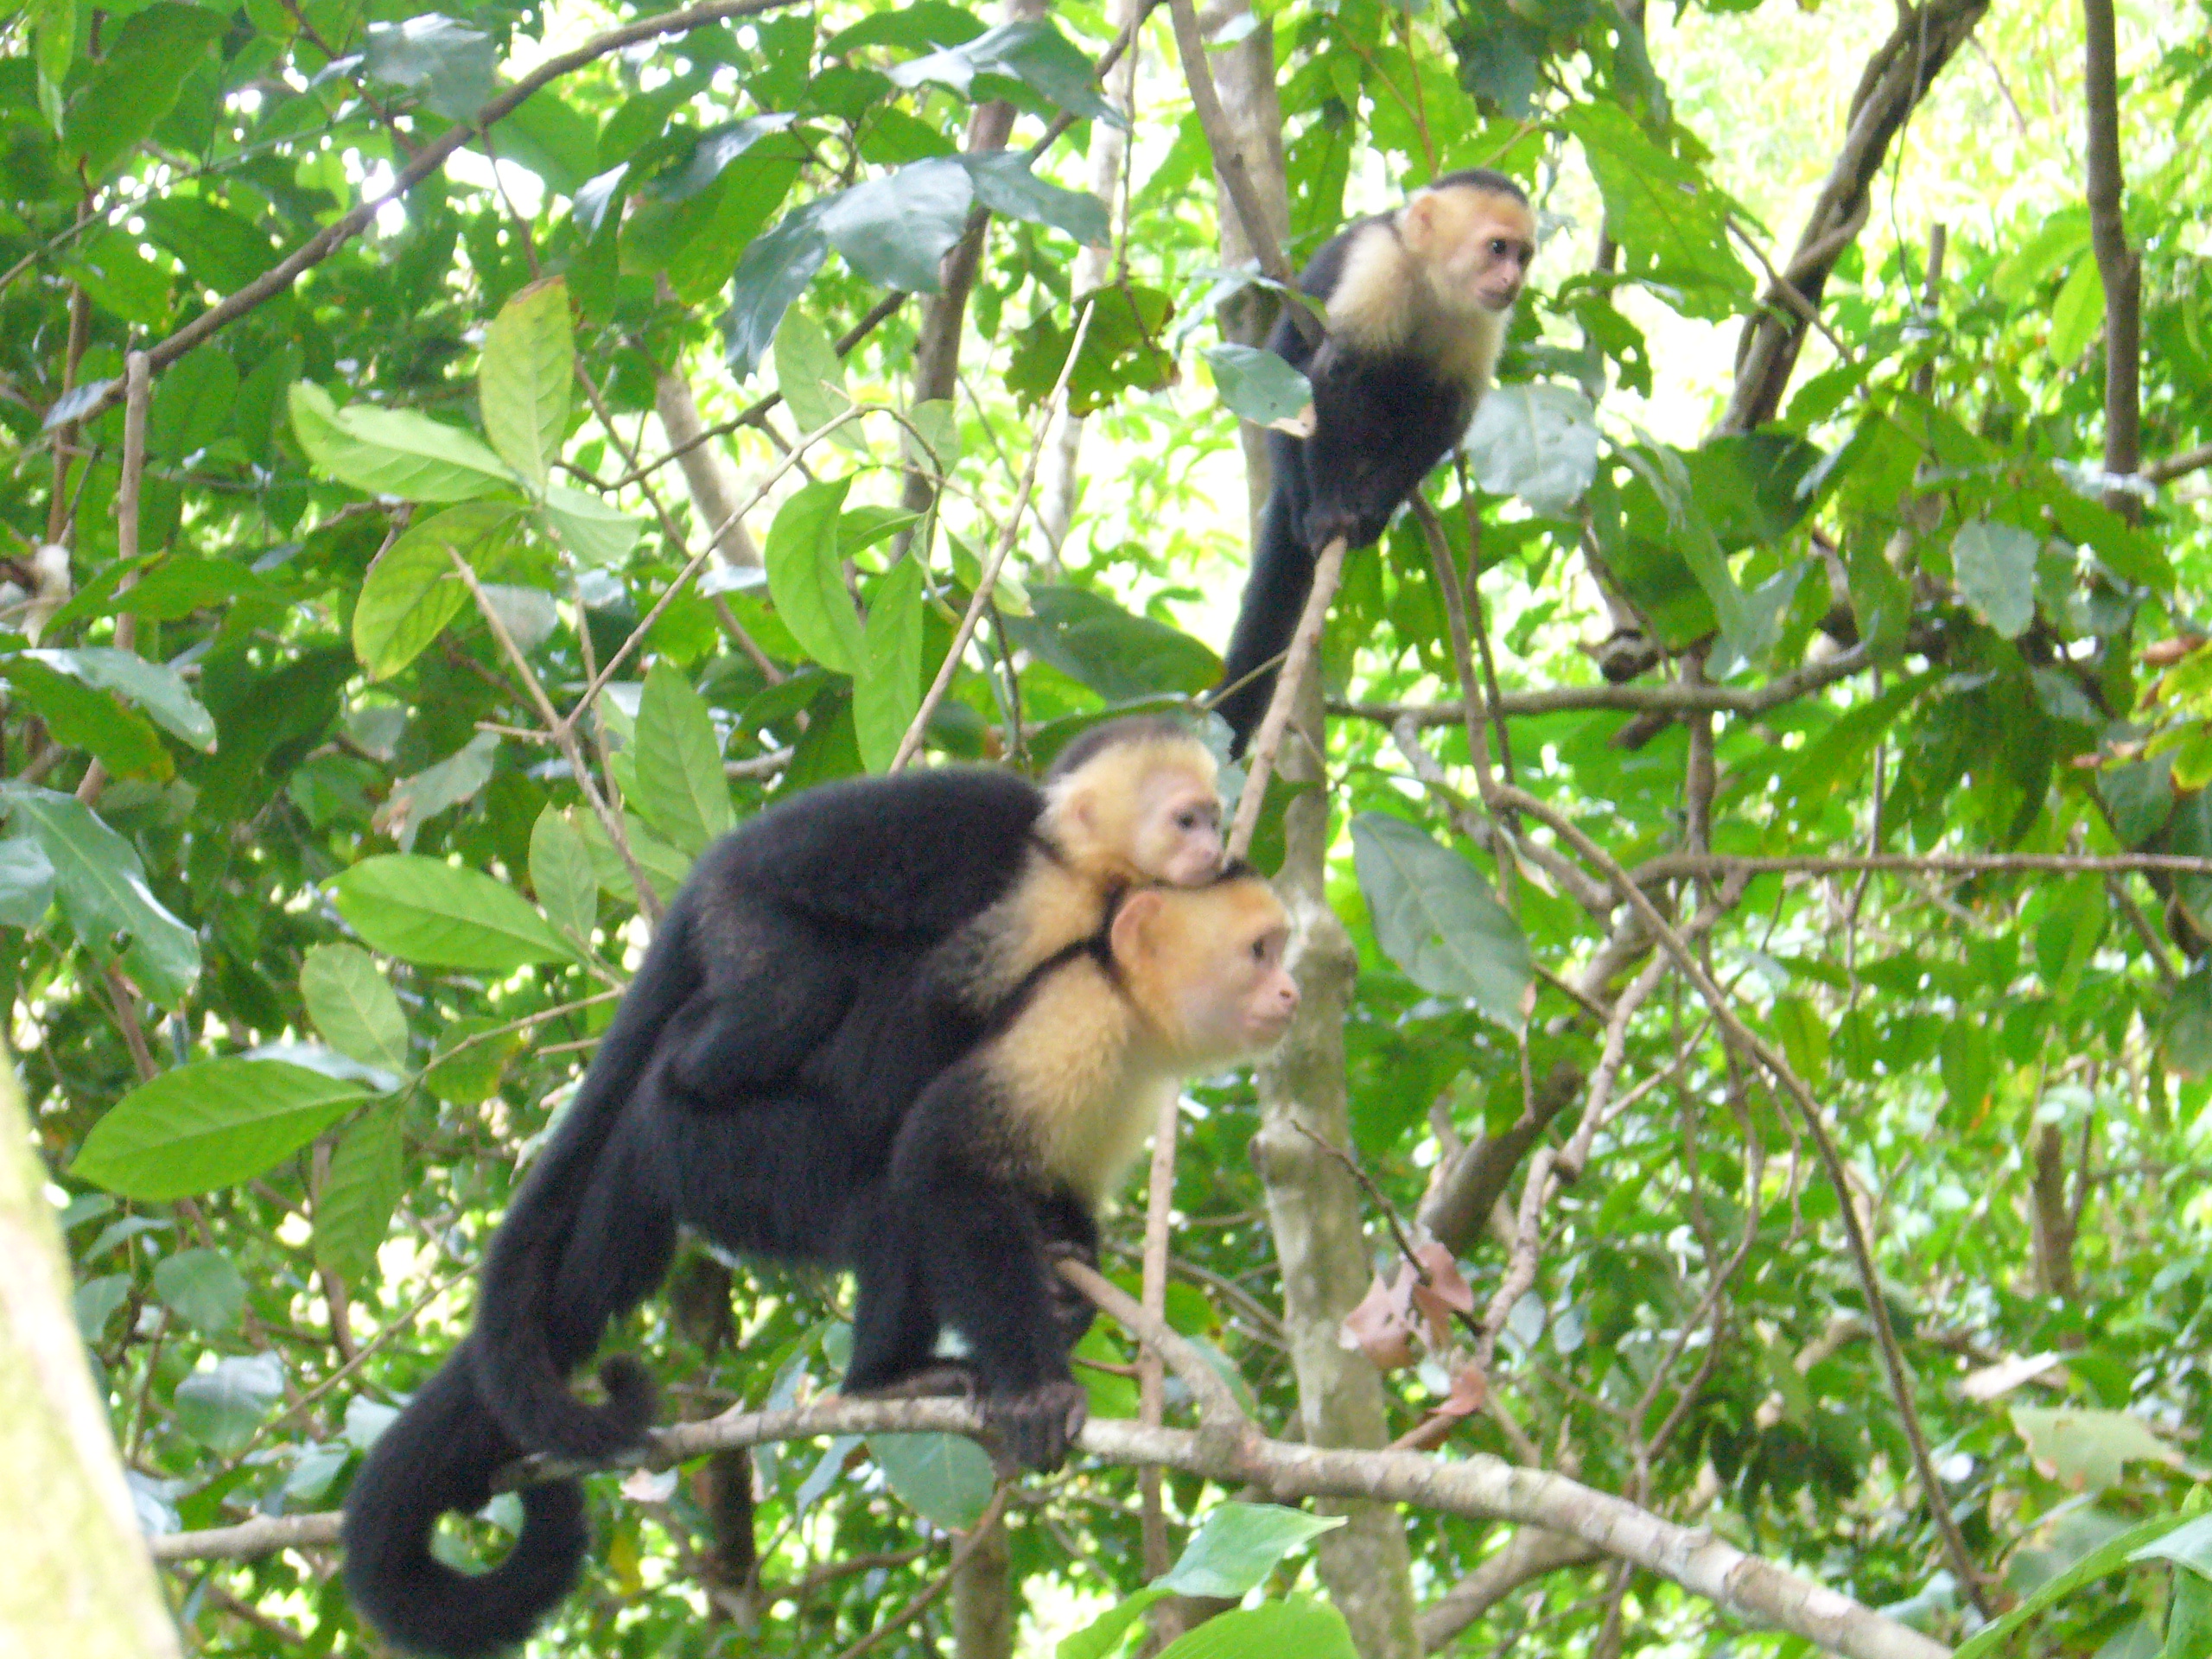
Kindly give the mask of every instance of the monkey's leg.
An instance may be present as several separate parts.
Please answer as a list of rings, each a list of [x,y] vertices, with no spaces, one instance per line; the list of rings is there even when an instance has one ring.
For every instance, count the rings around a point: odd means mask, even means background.
[[[879,1190],[858,1215],[850,1251],[856,1274],[857,1300],[853,1327],[853,1347],[843,1389],[847,1394],[879,1391],[909,1383],[936,1367],[935,1349],[941,1325],[938,1310],[930,1294],[923,1257],[929,1243],[918,1236],[887,1191]]]

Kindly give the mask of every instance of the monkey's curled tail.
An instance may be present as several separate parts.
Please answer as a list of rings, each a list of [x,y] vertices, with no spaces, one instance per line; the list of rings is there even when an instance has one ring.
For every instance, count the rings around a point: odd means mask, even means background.
[[[490,1499],[490,1475],[521,1454],[478,1398],[466,1350],[455,1352],[374,1443],[353,1483],[345,1506],[341,1532],[346,1587],[357,1611],[393,1643],[410,1651],[448,1659],[477,1659],[519,1643],[575,1583],[588,1541],[582,1489],[575,1479],[531,1486],[520,1492],[524,1525],[505,1560],[485,1574],[464,1574],[433,1557],[429,1546],[442,1513],[473,1513]]]
[[[666,1240],[644,1242],[624,1272],[609,1263],[590,1305],[561,1306],[556,1287],[563,1255],[576,1234],[594,1181],[628,1103],[638,1090],[664,1028],[675,1011],[698,987],[689,907],[681,895],[664,919],[568,1110],[512,1201],[491,1243],[481,1274],[474,1330],[467,1347],[481,1399],[506,1433],[524,1449],[585,1462],[605,1460],[637,1446],[652,1414],[650,1383],[628,1363],[611,1360],[601,1371],[610,1397],[604,1407],[588,1406],[570,1393],[566,1378],[594,1350],[608,1320],[626,1310],[614,1302],[650,1294],[652,1283],[631,1284],[632,1278],[658,1276],[647,1258],[672,1246],[674,1221],[640,1214],[620,1224],[642,1233],[665,1231]]]
[[[1289,646],[1312,586],[1316,555],[1300,539],[1286,502],[1279,496],[1270,500],[1262,517],[1257,545],[1224,663],[1221,695],[1214,707],[1232,729],[1231,755],[1242,755],[1272,700],[1278,669],[1272,664]]]

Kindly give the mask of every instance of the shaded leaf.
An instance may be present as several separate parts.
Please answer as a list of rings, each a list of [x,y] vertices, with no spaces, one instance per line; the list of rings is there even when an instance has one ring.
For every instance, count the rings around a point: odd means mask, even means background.
[[[1471,472],[1482,489],[1491,494],[1517,496],[1539,514],[1559,516],[1572,507],[1594,478],[1600,437],[1591,404],[1577,390],[1538,384],[1494,387],[1479,403],[1465,443]]]
[[[1110,240],[1110,225],[1106,206],[1092,194],[1067,189],[1033,175],[1025,153],[1010,149],[967,154],[958,159],[969,175],[976,200],[995,213],[1062,230],[1084,245],[1103,248]]]
[[[1534,972],[1527,944],[1518,925],[1497,901],[1486,880],[1473,866],[1412,824],[1387,815],[1366,812],[1353,819],[1352,832],[1357,878],[1373,923],[1377,944],[1415,983],[1437,995],[1468,998],[1497,1022],[1516,1032],[1522,1024],[1522,998]]]
[[[1008,638],[1041,659],[1116,702],[1164,693],[1194,694],[1210,688],[1219,678],[1221,663],[1206,646],[1165,624],[1126,612],[1096,593],[1075,588],[1039,587],[1032,594],[1033,614],[1003,619]]]
[[[836,673],[852,674],[858,666],[864,646],[862,624],[846,588],[838,536],[839,512],[852,480],[849,477],[805,485],[783,503],[770,529],[764,553],[770,591],[780,619],[810,657]]]
[[[734,818],[721,761],[721,744],[705,702],[681,671],[663,659],[646,676],[635,725],[636,804],[650,823],[677,848],[694,855],[734,825]]]
[[[36,840],[19,833],[0,840],[0,924],[27,929],[39,925],[50,909],[55,892],[55,873],[52,863]]]
[[[1276,1505],[1227,1501],[1211,1510],[1173,1567],[1157,1584],[1178,1594],[1236,1599],[1259,1586],[1287,1555],[1345,1523],[1344,1516],[1317,1516]]]
[[[148,888],[137,850],[74,798],[40,788],[10,785],[0,795],[15,830],[35,837],[54,871],[56,892],[64,915],[85,947],[100,960],[119,956],[139,988],[159,1004],[174,1007],[191,988],[201,969],[197,936],[166,908]]]
[[[242,1274],[227,1256],[214,1249],[191,1249],[164,1258],[155,1265],[151,1281],[156,1295],[182,1322],[205,1335],[219,1335],[236,1326],[246,1300],[246,1285]]]
[[[290,387],[289,404],[296,436],[314,465],[334,479],[366,492],[424,502],[466,502],[513,483],[513,474],[496,454],[472,435],[410,410],[354,404],[340,410],[321,386],[302,380]]]
[[[868,1448],[894,1492],[918,1514],[938,1526],[959,1530],[972,1527],[988,1506],[996,1483],[988,1456],[971,1439],[945,1433],[921,1434],[880,1434],[868,1437]]]
[[[771,346],[785,313],[824,263],[830,245],[820,225],[830,201],[822,198],[795,210],[772,228],[753,239],[738,262],[733,280],[730,308],[725,321],[726,358],[734,376],[741,381],[749,376]]]
[[[378,1250],[389,1230],[391,1217],[405,1185],[397,1113],[386,1106],[365,1113],[347,1129],[333,1151],[323,1181],[314,1197],[314,1249],[318,1262],[355,1285],[374,1281]]]
[[[311,947],[303,958],[299,981],[302,1001],[318,1032],[334,1050],[364,1064],[391,1072],[405,1071],[409,1058],[408,1027],[397,997],[372,958],[359,948],[346,944],[326,944]]]
[[[172,1402],[177,1425],[186,1434],[219,1456],[227,1457],[244,1450],[273,1406],[283,1397],[284,1372],[281,1360],[272,1352],[220,1359],[210,1369],[194,1372],[177,1383]]]
[[[1208,347],[1205,352],[1224,402],[1242,418],[1265,428],[1292,421],[1311,407],[1313,394],[1307,377],[1271,351],[1229,342]]]
[[[173,668],[143,658],[135,652],[111,647],[82,646],[71,649],[31,649],[22,653],[22,658],[43,664],[91,687],[116,693],[138,707],[164,729],[193,747],[211,753],[216,746],[216,726],[211,715]]]
[[[937,293],[940,286],[939,262],[963,234],[975,191],[968,170],[959,158],[931,158],[856,185],[823,202],[818,231],[862,276],[886,286],[911,292]]]

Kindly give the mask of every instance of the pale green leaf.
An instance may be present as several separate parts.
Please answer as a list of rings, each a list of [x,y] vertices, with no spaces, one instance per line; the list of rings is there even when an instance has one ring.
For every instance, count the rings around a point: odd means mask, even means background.
[[[532,830],[529,857],[531,883],[539,906],[556,925],[574,936],[580,944],[588,946],[596,918],[599,886],[586,842],[550,804],[542,810]]]
[[[244,1307],[247,1288],[244,1277],[227,1256],[214,1249],[191,1249],[164,1258],[156,1264],[151,1279],[156,1296],[179,1319],[204,1335],[219,1335],[236,1326]]]
[[[721,747],[705,702],[682,672],[663,659],[648,673],[640,699],[635,732],[636,804],[651,824],[677,847],[695,855],[735,823],[721,761]]]
[[[389,1230],[391,1218],[405,1184],[397,1113],[387,1105],[365,1113],[348,1128],[332,1152],[325,1177],[313,1200],[314,1245],[317,1262],[358,1285],[374,1279],[378,1250]]]
[[[355,656],[373,679],[387,678],[401,671],[438,636],[468,602],[467,589],[453,564],[455,554],[467,561],[514,522],[518,510],[502,504],[473,503],[453,507],[412,525],[378,556],[369,569],[354,607],[352,637]]]
[[[1521,1000],[1534,972],[1528,946],[1518,925],[1496,898],[1487,880],[1469,861],[1438,844],[1418,827],[1388,815],[1366,812],[1351,823],[1356,870],[1379,945],[1418,986],[1440,995],[1467,998],[1507,1028],[1518,1031],[1524,1020]]]
[[[570,951],[542,914],[509,888],[480,872],[411,855],[387,855],[363,860],[334,879],[329,887],[340,913],[370,947],[416,964],[503,973],[530,963],[563,960]]]
[[[770,529],[764,555],[771,594],[780,619],[810,658],[836,672],[851,675],[857,669],[865,649],[861,620],[847,590],[838,539],[839,512],[852,480],[849,477],[805,485],[782,505]]]
[[[318,944],[305,953],[300,975],[300,989],[308,1014],[325,1041],[340,1052],[366,1065],[397,1073],[408,1070],[408,1026],[398,999],[372,957],[357,947],[341,943]]]
[[[274,1167],[334,1122],[366,1093],[361,1085],[282,1062],[226,1057],[196,1062],[161,1074],[127,1094],[94,1125],[70,1168],[72,1173],[124,1197],[146,1202],[164,1202],[237,1185]]]
[[[886,772],[920,705],[924,610],[922,574],[917,560],[908,556],[897,563],[875,587],[864,629],[862,662],[855,678],[854,701],[855,734],[862,760],[871,772]]]
[[[1951,550],[1955,576],[1961,594],[1998,635],[2008,639],[2018,638],[2033,619],[2035,606],[2034,584],[2036,560],[2040,543],[2037,537],[2011,525],[1979,519],[1962,527],[1955,537]]]
[[[498,454],[539,493],[544,491],[550,461],[558,455],[568,420],[574,364],[574,347],[567,287],[556,276],[525,287],[509,300],[486,331],[479,372],[480,400],[487,438]]]

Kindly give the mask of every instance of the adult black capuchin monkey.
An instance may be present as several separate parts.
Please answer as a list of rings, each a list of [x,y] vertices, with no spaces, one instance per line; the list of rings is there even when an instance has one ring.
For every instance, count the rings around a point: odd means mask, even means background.
[[[1249,576],[1227,654],[1218,710],[1230,725],[1239,753],[1264,715],[1275,683],[1272,662],[1289,646],[1320,552],[1339,537],[1353,550],[1376,542],[1399,506],[1458,442],[1490,381],[1510,318],[1535,254],[1535,220],[1524,190],[1503,174],[1477,168],[1449,173],[1415,194],[1401,209],[1359,220],[1323,245],[1300,276],[1299,288],[1320,303],[1325,327],[1318,341],[1300,331],[1312,323],[1287,307],[1268,339],[1269,348],[1306,374],[1313,389],[1313,430],[1304,439],[1268,432],[1272,481]]]
[[[900,1128],[893,1154],[886,1217],[891,1246],[862,1260],[853,1370],[862,1381],[870,1364],[899,1375],[926,1363],[941,1319],[963,1337],[986,1418],[1002,1393],[1034,1403],[998,1423],[1007,1452],[1028,1467],[1056,1468],[1084,1419],[1084,1394],[1070,1372],[1052,1257],[1070,1243],[1096,1261],[1097,1206],[1117,1185],[1158,1119],[1163,1095],[1186,1077],[1250,1057],[1281,1039],[1299,1003],[1299,989],[1283,962],[1290,930],[1285,911],[1266,883],[1239,865],[1204,889],[1143,888],[1121,899],[1096,935],[1036,977],[1001,1014],[994,1034],[930,1085]],[[947,961],[957,991],[973,988],[956,957]]]
[[[924,1088],[987,1033],[988,1011],[947,985],[1020,987],[1035,966],[1094,932],[1118,894],[1135,882],[1211,880],[1222,855],[1213,759],[1178,722],[1139,718],[1096,728],[1065,750],[1041,788],[1005,771],[955,767],[827,785],[778,805],[707,850],[671,907],[579,1090],[493,1239],[480,1287],[476,1328],[371,1450],[349,1492],[343,1533],[348,1592],[370,1622],[406,1649],[465,1659],[518,1642],[574,1582],[588,1541],[575,1483],[535,1485],[524,1494],[524,1530],[505,1561],[480,1577],[454,1573],[428,1550],[440,1514],[480,1508],[493,1472],[528,1451],[601,1461],[639,1444],[652,1410],[652,1384],[635,1363],[609,1362],[605,1406],[586,1406],[566,1386],[610,1323],[650,1294],[666,1273],[681,1221],[734,1252],[861,1268],[870,1280],[904,1278],[868,1263],[893,1237],[882,1224],[893,1143]],[[986,1378],[986,1411],[1003,1420],[1058,1409]],[[973,925],[954,954],[959,970],[924,971],[931,956]],[[879,1365],[869,1382],[897,1382]]]

